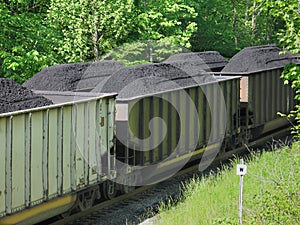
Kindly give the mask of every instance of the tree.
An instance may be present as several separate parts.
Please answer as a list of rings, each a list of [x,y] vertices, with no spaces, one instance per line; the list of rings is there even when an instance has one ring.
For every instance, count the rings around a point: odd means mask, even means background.
[[[134,3],[134,12],[136,20],[134,20],[134,27],[128,36],[128,42],[112,51],[108,56],[112,58],[121,61],[126,65],[145,64],[145,63],[160,62],[172,54],[180,52],[185,48],[191,48],[190,39],[196,28],[196,23],[192,21],[196,16],[195,10],[184,1],[180,0],[163,0],[156,1],[146,0],[142,1],[136,0]]]
[[[136,24],[138,36],[138,40],[148,41],[151,40],[164,40],[168,43],[177,44],[184,47],[189,48],[191,47],[190,38],[193,33],[196,29],[196,23],[192,21],[197,15],[194,8],[190,6],[183,0],[145,0],[141,3],[140,1],[136,1],[135,4],[137,16]]]
[[[195,24],[189,20],[197,15],[193,8],[184,4],[184,0],[150,1],[125,0],[119,1],[108,0],[104,1],[92,0],[85,1],[77,0],[52,0],[50,6],[48,17],[52,27],[60,31],[60,36],[57,40],[58,46],[56,49],[65,62],[73,62],[82,61],[99,60],[101,55],[111,50],[124,43],[129,43],[122,47],[123,51],[139,51],[140,45],[136,46],[136,41],[140,41],[145,42],[153,40],[159,40],[159,43],[177,44],[183,46],[190,47],[189,39],[195,28]],[[122,55],[126,58],[126,53]]]
[[[236,53],[235,46],[235,38],[237,34],[235,33],[234,26],[237,32],[237,21],[234,25],[234,14],[233,12],[234,8],[231,0],[218,0],[214,1],[198,0],[193,0],[192,2],[193,6],[198,14],[195,20],[197,24],[197,30],[193,36],[191,40],[192,46],[192,51],[199,51],[214,50],[218,51],[222,54],[229,57]]]
[[[56,33],[49,30],[44,22],[46,13],[47,1],[37,0],[36,1],[28,0],[19,1],[15,0],[0,2],[0,77],[9,77],[21,83],[46,66],[52,63],[54,60],[52,56],[49,52],[51,52],[51,34]]]
[[[212,1],[198,0],[190,0],[198,15],[195,20],[197,24],[197,30],[191,40],[193,51],[199,51],[214,50],[219,51],[223,56],[231,57],[238,51],[246,46],[257,45],[276,42],[274,35],[277,28],[282,26],[278,22],[274,23],[271,18],[267,10],[263,10],[266,0],[248,0],[244,1],[236,0],[216,0]]]
[[[48,17],[50,21],[51,26],[60,32],[60,36],[57,40],[58,45],[55,49],[65,62],[71,62],[97,60],[99,59],[99,55],[111,49],[124,39],[132,28],[133,12],[133,4],[132,0],[124,0],[120,1],[108,0],[104,1],[92,0],[51,0]]]
[[[173,43],[169,42],[165,39],[160,39],[162,40],[138,41],[134,42],[126,43],[114,49],[107,54],[103,55],[103,59],[113,59],[122,62],[124,65],[129,66],[140,64],[145,64],[156,63],[161,62],[166,59],[171,55],[178,53],[186,52],[185,48]]]

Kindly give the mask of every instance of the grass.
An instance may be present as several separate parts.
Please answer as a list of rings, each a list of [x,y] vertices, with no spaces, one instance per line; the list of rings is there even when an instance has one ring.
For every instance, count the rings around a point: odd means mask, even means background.
[[[282,224],[286,225],[291,224],[300,224],[300,142],[295,142],[292,147],[284,147],[279,150],[271,151],[264,151],[260,154],[253,154],[245,162],[248,167],[248,171],[244,178],[243,201],[243,224]],[[232,161],[232,167],[226,166],[209,176],[202,178],[195,178],[186,183],[183,188],[184,196],[175,206],[171,203],[161,205],[156,224],[189,224],[193,225],[224,224],[238,224],[239,178],[236,174],[236,165],[240,161],[237,159]]]

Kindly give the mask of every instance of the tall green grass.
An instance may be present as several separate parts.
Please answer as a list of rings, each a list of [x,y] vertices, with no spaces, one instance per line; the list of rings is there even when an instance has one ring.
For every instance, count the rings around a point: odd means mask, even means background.
[[[264,152],[260,154],[253,154],[245,161],[248,167],[248,171],[244,178],[243,203],[243,224],[282,224],[286,225],[291,224],[300,224],[300,143],[298,142],[291,147],[284,147],[279,150]],[[155,224],[190,224],[194,225],[221,224],[238,224],[239,176],[236,175],[236,165],[241,160],[237,159],[232,161],[232,167],[224,166],[222,169],[203,178],[194,178],[184,185],[184,196],[179,203],[175,205],[169,204],[162,205]]]

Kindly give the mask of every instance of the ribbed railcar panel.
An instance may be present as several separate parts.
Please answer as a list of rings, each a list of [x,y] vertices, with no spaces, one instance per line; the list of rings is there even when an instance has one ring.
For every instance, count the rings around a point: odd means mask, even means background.
[[[25,142],[25,115],[21,115],[13,118],[12,127],[12,141],[11,164],[11,170],[12,174],[11,179],[11,204],[12,212],[14,212],[25,207],[25,148],[24,150]]]
[[[50,198],[53,197],[57,196],[62,193],[61,192],[62,185],[58,185],[58,158],[64,158],[62,157],[58,157],[59,151],[58,153],[58,148],[61,144],[62,143],[57,140],[63,135],[63,131],[57,132],[62,125],[60,125],[62,119],[59,117],[59,113],[58,109],[53,109],[49,111],[48,121],[49,119],[49,129],[48,131],[49,135],[49,139],[48,137],[49,142],[48,144],[51,150],[49,151],[48,152],[48,193]]]
[[[105,97],[103,102],[101,97],[91,99],[79,102],[57,105],[35,109],[9,113],[0,115],[0,157],[3,161],[0,165],[0,178],[3,182],[0,183],[0,217],[7,215],[55,198],[62,195],[97,182],[99,177],[109,174],[114,174],[115,166],[114,158],[115,156],[114,151],[110,154],[110,149],[113,145],[113,141],[115,130],[114,116],[115,112],[115,95]],[[94,162],[90,163],[90,143],[93,143],[92,147],[97,146],[98,154],[100,165]],[[108,160],[109,167],[101,162],[101,153],[104,158],[108,156]],[[104,170],[102,166],[106,168],[106,173],[96,174]],[[96,166],[101,168],[91,168],[91,165]]]
[[[258,126],[263,125],[267,122],[269,122],[279,118],[278,112],[287,113],[293,108],[295,103],[294,98],[294,91],[288,85],[284,85],[283,81],[280,77],[283,69],[274,69],[272,70],[262,71],[252,74],[248,74],[249,80],[249,109],[253,112],[254,116],[254,126]]]
[[[7,168],[6,164],[7,144],[7,119],[5,118],[0,118],[0,159],[4,159],[6,160],[1,163],[0,164],[0,176],[2,180],[1,179],[0,186],[0,193],[1,191],[0,198],[0,218],[1,216],[1,215],[5,214],[6,208],[6,196],[5,192],[6,186],[6,168]]]
[[[181,155],[198,148],[204,147],[208,142],[212,143],[222,141],[224,135],[228,137],[237,132],[239,125],[239,78],[228,78],[214,83],[210,83],[179,90],[169,91],[152,95],[141,96],[134,98],[120,99],[118,104],[128,104],[128,123],[133,135],[128,138],[130,148],[135,150],[136,156],[135,165],[146,165],[155,163],[168,157],[178,146],[176,154]],[[156,122],[150,125],[151,118],[159,116],[166,124],[167,132],[166,137],[162,137],[162,122]],[[196,131],[197,125],[196,119],[192,110],[196,109],[199,122],[199,129],[198,136]],[[156,143],[159,137],[163,139],[158,147],[153,147],[153,143]],[[150,149],[150,151],[138,151],[146,149]],[[127,133],[126,128],[124,125],[124,132]],[[150,133],[150,127],[154,133]],[[133,137],[138,137],[139,141]],[[224,128],[226,124],[226,131]]]
[[[46,154],[44,148],[44,143],[48,137],[43,138],[44,134],[44,117],[43,112],[32,113],[32,124],[31,135],[32,139],[31,148],[31,154],[30,152],[31,157],[30,161],[31,179],[31,197],[30,201],[33,203],[39,203],[43,201],[44,197],[44,188],[43,184],[44,176],[43,172],[44,168],[44,160],[43,155]]]

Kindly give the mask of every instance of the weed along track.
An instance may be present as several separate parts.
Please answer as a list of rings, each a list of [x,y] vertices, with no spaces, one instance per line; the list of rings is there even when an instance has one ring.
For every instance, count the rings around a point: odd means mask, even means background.
[[[295,107],[294,92],[290,87],[284,85],[280,77],[284,66],[290,62],[299,63],[292,54],[279,55],[280,51],[275,45],[246,48],[241,51],[228,62],[217,52],[197,53],[184,53],[172,56],[162,63],[124,67],[121,63],[112,60],[90,63],[79,63],[53,66],[43,70],[21,86],[10,84],[10,80],[1,79],[0,84],[9,84],[0,98],[2,109],[0,116],[0,157],[3,161],[0,165],[0,179],[5,182],[0,183],[0,197],[0,224],[22,223],[27,224],[38,223],[54,217],[67,218],[60,223],[75,221],[74,223],[94,223],[94,218],[104,224],[117,224],[126,220],[128,213],[141,214],[167,196],[178,196],[178,183],[187,179],[191,174],[183,175],[184,170],[177,176],[178,172],[191,166],[203,171],[215,163],[241,153],[244,148],[259,145],[288,130],[291,126],[290,121],[283,117],[278,116],[277,112],[287,113]],[[21,101],[26,102],[26,107],[14,108]],[[9,92],[15,97],[20,96],[20,100],[10,98]],[[38,100],[33,105],[29,104],[32,99]]]

